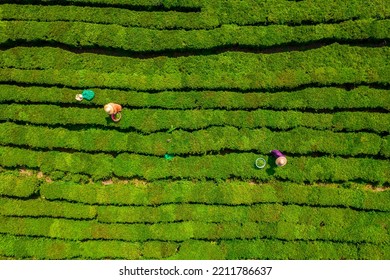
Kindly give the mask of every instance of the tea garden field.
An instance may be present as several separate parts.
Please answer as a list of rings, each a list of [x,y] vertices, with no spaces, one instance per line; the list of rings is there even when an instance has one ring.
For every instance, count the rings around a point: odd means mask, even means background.
[[[0,0],[0,259],[298,259],[390,259],[390,17],[390,0],[296,0],[62,0]],[[123,105],[122,119],[116,124],[102,108],[109,101]],[[269,151],[274,149],[280,150],[288,159],[287,165],[278,167]],[[85,89],[95,91],[92,101],[74,99]],[[268,163],[263,169],[256,168],[255,161],[260,156]]]

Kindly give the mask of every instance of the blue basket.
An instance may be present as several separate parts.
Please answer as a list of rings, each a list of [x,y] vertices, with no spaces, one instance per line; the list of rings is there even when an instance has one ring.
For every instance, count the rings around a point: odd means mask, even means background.
[[[166,154],[165,153],[164,158],[168,160],[172,160],[174,157],[174,155],[172,154]]]

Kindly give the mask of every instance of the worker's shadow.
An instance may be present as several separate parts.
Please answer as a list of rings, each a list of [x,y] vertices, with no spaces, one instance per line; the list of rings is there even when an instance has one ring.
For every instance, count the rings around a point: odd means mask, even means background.
[[[275,162],[275,159],[272,157],[268,157],[267,164],[266,173],[271,176],[273,176],[275,174],[277,166]]]
[[[277,166],[273,157],[268,157],[268,159],[266,161],[267,164],[266,165],[265,170],[268,175],[271,176],[275,174]],[[253,166],[254,168],[258,170],[259,169],[256,165],[256,162]]]
[[[110,115],[109,115],[105,118],[106,121],[106,125],[115,124],[115,123],[112,119]]]

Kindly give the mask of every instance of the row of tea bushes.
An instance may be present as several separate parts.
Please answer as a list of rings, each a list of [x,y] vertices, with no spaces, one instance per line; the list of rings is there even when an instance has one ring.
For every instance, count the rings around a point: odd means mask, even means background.
[[[342,133],[325,130],[321,131],[299,127],[292,130],[280,132],[273,132],[266,128],[258,129],[239,129],[227,126],[219,127],[211,127],[206,129],[190,132],[179,130],[174,131],[170,134],[161,132],[145,135],[134,132],[119,132],[114,130],[88,129],[77,131],[60,128],[51,128],[40,126],[32,126],[20,125],[7,122],[0,124],[0,145],[11,145],[28,146],[32,148],[53,149],[65,148],[85,152],[130,152],[149,155],[163,155],[167,153],[172,153],[178,155],[188,155],[205,154],[209,152],[220,152],[227,149],[243,152],[256,151],[265,155],[275,147],[287,153],[308,154],[317,152],[335,155],[355,156],[360,155],[378,155],[381,151],[382,145],[386,144],[384,152],[386,154],[388,141],[375,134],[362,132]]]
[[[87,103],[102,106],[114,100],[125,107],[140,108],[148,107],[172,109],[249,109],[287,109],[294,110],[317,109],[384,109],[390,111],[390,95],[389,90],[373,88],[366,86],[360,86],[350,90],[333,87],[309,87],[301,90],[274,92],[249,92],[245,93],[230,91],[164,91],[156,93],[102,89],[91,89],[96,92],[95,98]],[[7,102],[31,103],[70,104],[80,104],[74,97],[82,90],[56,87],[41,87],[35,86],[23,87],[14,85],[0,84],[0,89],[2,93],[0,97],[0,103]]]
[[[103,223],[123,223],[132,224],[136,223],[143,224],[178,222],[204,222],[209,223],[232,222],[240,223],[247,222],[263,222],[267,223],[282,222],[304,224],[310,224],[314,226],[321,226],[340,225],[353,222],[358,224],[368,220],[379,224],[388,218],[388,212],[369,212],[353,210],[346,208],[335,208],[314,206],[285,205],[278,203],[258,203],[251,205],[226,205],[214,204],[180,203],[143,206],[105,206],[87,205],[79,203],[70,203],[66,201],[47,201],[43,194],[41,198],[24,200],[7,198],[0,198],[0,205],[1,215],[14,217],[59,218],[78,220],[96,220]]]
[[[114,24],[127,27],[139,27],[157,29],[209,29],[217,27],[219,24],[217,17],[213,15],[199,12],[200,8],[194,7],[187,12],[180,12],[180,9],[168,11],[159,11],[160,6],[154,9],[153,6],[147,7],[148,11],[125,9],[118,7],[109,7],[67,6],[55,5],[51,6],[31,5],[6,4],[2,6],[2,11],[1,18],[5,20],[30,21],[34,21],[57,22],[61,21],[66,22],[82,22],[102,24]],[[142,1],[142,5],[148,4]],[[136,7],[140,10],[140,5]],[[192,7],[182,7],[187,9]]]
[[[111,240],[141,242],[154,240],[159,241],[183,241],[191,239],[202,240],[223,240],[240,239],[271,238],[292,241],[296,240],[346,242],[360,243],[365,242],[376,244],[387,243],[389,239],[389,234],[386,228],[387,219],[361,220],[346,221],[342,224],[334,223],[323,226],[319,225],[280,221],[276,222],[243,222],[239,224],[235,222],[223,222],[213,223],[188,221],[188,222],[157,223],[151,224],[107,224],[94,221],[71,220],[67,219],[11,217],[0,216],[1,227],[0,233],[6,234],[56,238],[70,240]]]
[[[301,185],[293,183],[280,182],[256,184],[252,182],[234,181],[214,183],[213,181],[172,181],[160,180],[162,181],[146,182],[131,181],[126,184],[117,183],[107,187],[97,183],[83,185],[70,182],[64,182],[58,181],[51,184],[41,184],[39,193],[49,200],[62,200],[92,205],[135,206],[159,206],[169,204],[177,204],[186,203],[193,204],[216,205],[238,206],[242,205],[253,206],[264,203],[268,203],[288,205],[303,205],[321,207],[348,207],[359,210],[367,210],[390,211],[390,206],[388,202],[390,198],[390,191],[375,192],[369,189],[364,189],[355,187],[349,188],[328,184],[326,188],[322,185]]]
[[[93,154],[77,152],[72,153],[53,151],[47,152],[0,146],[0,166],[11,167],[25,166],[31,168],[40,168],[43,172],[60,171],[91,175],[95,180],[109,178],[113,176],[128,178],[140,177],[149,180],[155,180],[168,178],[177,179],[213,179],[217,180],[230,178],[251,179],[257,179],[263,181],[268,181],[273,179],[286,180],[299,183],[308,182],[342,182],[360,180],[367,182],[383,184],[390,182],[390,164],[388,160],[380,160],[368,158],[315,157],[302,156],[298,157],[289,156],[289,164],[283,168],[276,168],[273,157],[263,156],[269,166],[262,170],[255,168],[254,163],[259,154],[249,153],[231,153],[224,155],[210,155],[181,157],[177,156],[172,160],[167,160],[163,157],[150,156],[122,153],[115,157],[108,154]]]
[[[262,24],[287,24],[294,25],[307,23],[332,22],[339,22],[345,20],[367,18],[388,18],[390,14],[390,9],[385,0],[378,0],[369,4],[363,0],[349,1],[337,0],[321,1],[323,0],[300,1],[271,0],[267,1],[248,0],[240,1],[231,0],[225,1],[223,0],[209,1],[205,0],[202,11],[217,14],[220,24],[231,23],[242,25],[246,25],[251,24],[255,25]]]
[[[389,113],[359,112],[315,113],[291,111],[259,110],[250,111],[236,110],[232,111],[222,110],[175,110],[153,109],[127,109],[125,106],[122,112],[123,117],[119,123],[114,123],[102,108],[88,108],[69,107],[65,108],[58,105],[44,105],[0,104],[0,120],[5,121],[23,122],[31,124],[50,125],[59,125],[69,127],[73,125],[91,126],[103,128],[129,131],[134,130],[143,134],[159,132],[171,132],[177,129],[192,131],[208,128],[214,126],[229,126],[240,128],[252,129],[265,127],[270,129],[287,130],[302,127],[323,130],[358,132],[362,130],[380,133],[385,132],[390,132],[390,117]]]
[[[369,39],[374,40],[381,40],[389,38],[386,30],[390,29],[390,20],[370,20],[348,21],[335,24],[303,25],[299,26],[276,25],[262,26],[246,26],[226,25],[210,30],[156,30],[133,27],[125,27],[117,25],[109,25],[79,22],[72,22],[58,21],[52,22],[30,21],[2,21],[4,32],[0,38],[1,43],[17,41],[35,42],[46,41],[64,44],[75,47],[94,47],[112,48],[135,52],[152,52],[188,50],[207,50],[227,46],[242,46],[255,48],[294,44],[306,44],[316,41],[345,41]],[[117,34],[114,39],[110,38],[112,34]]]
[[[0,235],[0,257],[10,257],[18,259],[95,259],[128,259],[132,260],[145,259],[196,259],[215,260],[228,259],[232,260],[255,259],[271,259],[275,260],[292,259],[311,259],[326,260],[349,259],[378,260],[389,259],[390,246],[364,243],[357,244],[321,241],[286,241],[262,239],[246,240],[225,240],[218,242],[191,240],[180,242],[149,241],[145,242],[131,242],[102,240],[76,241],[20,236]]]
[[[38,191],[39,186],[41,182],[37,178],[33,177],[23,177],[25,176],[16,177],[14,174],[0,173],[0,196],[6,196],[24,198],[30,197]]]
[[[321,23],[328,22],[337,22],[351,20],[373,18],[386,18],[390,15],[390,11],[387,7],[385,0],[376,1],[375,5],[368,5],[362,0],[347,3],[341,0],[300,2],[288,2],[281,0],[261,2],[249,1],[136,1],[74,0],[70,3],[77,6],[67,5],[62,1],[60,7],[56,1],[49,1],[41,2],[47,6],[8,4],[2,5],[2,19],[24,20],[65,21],[86,22],[127,26],[163,29],[181,28],[190,29],[209,29],[218,27],[224,24],[253,25],[286,24],[292,25]]]
[[[74,219],[91,220],[95,218],[97,214],[96,208],[92,206],[80,204],[72,204],[64,202],[55,202],[47,201],[41,198],[37,199],[32,199],[24,200],[4,198],[0,198],[0,211],[1,215],[5,216],[22,217],[44,217],[59,218]]]
[[[81,88],[101,87],[106,88],[160,91],[174,89],[203,89],[214,90],[235,89],[248,90],[261,89],[268,90],[284,88],[294,88],[313,84],[320,85],[333,85],[371,83],[388,83],[390,75],[389,59],[390,48],[386,47],[379,48],[359,47],[354,47],[346,45],[333,44],[321,48],[298,52],[287,52],[271,54],[258,54],[238,52],[228,52],[216,55],[200,56],[191,56],[170,58],[165,56],[151,59],[138,59],[126,57],[114,57],[95,54],[76,54],[60,49],[48,47],[17,47],[1,52],[2,64],[4,68],[0,69],[0,82],[56,86],[60,85]]]

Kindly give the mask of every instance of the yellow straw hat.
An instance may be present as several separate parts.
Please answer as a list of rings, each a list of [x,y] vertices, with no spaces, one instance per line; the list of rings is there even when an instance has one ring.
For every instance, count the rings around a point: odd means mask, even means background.
[[[76,100],[81,101],[83,100],[83,96],[81,94],[77,94],[75,97]]]
[[[114,112],[114,108],[112,104],[110,102],[108,105],[107,103],[104,107],[104,110],[109,114],[113,114]]]

